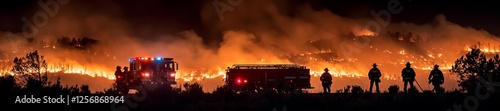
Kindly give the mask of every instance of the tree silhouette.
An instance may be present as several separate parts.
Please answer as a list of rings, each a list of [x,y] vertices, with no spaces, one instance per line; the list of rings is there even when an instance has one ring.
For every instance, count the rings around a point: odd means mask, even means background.
[[[99,41],[88,37],[76,38],[71,38],[63,36],[63,37],[57,39],[57,43],[58,47],[61,47],[71,49],[81,49],[79,50],[85,49],[89,49],[93,46],[97,44]]]
[[[218,86],[214,92],[212,92],[212,94],[224,96],[222,95],[227,96],[228,96],[236,94],[236,93],[231,87],[225,86],[219,86],[219,88]]]
[[[90,89],[89,91],[89,86],[85,84],[84,84],[80,87],[80,91],[79,94],[90,95],[91,93]]]
[[[118,85],[115,83],[113,83],[110,88],[104,89],[105,90],[101,92],[97,92],[97,93],[107,95],[119,95],[120,94],[120,90],[118,89]]]
[[[18,93],[25,94],[34,94],[45,95],[49,94],[51,95],[64,94],[91,95],[90,89],[88,85],[84,85],[78,86],[79,85],[71,86],[67,86],[63,87],[60,82],[60,78],[59,77],[55,83],[50,82],[48,78],[47,63],[45,60],[43,55],[39,55],[37,50],[33,52],[28,53],[25,57],[18,57],[14,58],[14,65],[11,70],[14,74],[14,76],[7,76],[0,79],[0,89],[6,89],[10,93],[14,94]],[[23,81],[16,82],[18,78]]]
[[[481,52],[480,46],[482,45],[474,45],[470,48],[470,52],[466,53],[465,56],[461,56],[460,58],[456,60],[450,72],[459,76],[460,78],[458,86],[460,87],[462,91],[466,91],[471,94],[479,85],[485,86],[487,88],[491,88],[492,80],[498,81],[499,75],[499,67],[500,61],[498,53],[492,57],[488,59],[485,54]]]
[[[14,61],[14,65],[11,71],[18,75],[22,76],[24,79],[24,83],[29,85],[38,84],[43,85],[47,85],[48,80],[47,73],[47,64],[45,60],[43,55],[39,55],[37,50],[36,52],[36,50],[33,52],[28,53],[25,57],[19,57],[14,58],[13,63]]]
[[[186,90],[182,92],[184,93],[196,95],[200,95],[204,93],[202,89],[202,86],[200,84],[196,83],[190,84],[187,83],[183,84],[183,86]]]

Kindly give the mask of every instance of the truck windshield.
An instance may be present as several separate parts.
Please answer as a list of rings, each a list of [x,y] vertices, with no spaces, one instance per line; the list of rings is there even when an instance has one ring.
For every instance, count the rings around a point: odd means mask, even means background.
[[[174,67],[176,67],[174,62],[160,62],[150,61],[146,62],[137,62],[131,65],[135,65],[131,67],[133,67],[137,70],[143,70],[141,69],[150,70],[161,71],[168,70],[172,70],[177,69]]]

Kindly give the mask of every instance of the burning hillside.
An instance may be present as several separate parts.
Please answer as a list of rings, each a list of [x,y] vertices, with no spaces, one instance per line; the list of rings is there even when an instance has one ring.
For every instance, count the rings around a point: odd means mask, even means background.
[[[376,44],[372,44],[361,53],[368,53],[371,57],[361,56],[357,57],[355,56],[347,58],[341,56],[341,51],[331,47],[325,40],[306,41],[304,46],[311,46],[317,48],[314,50],[294,53],[282,54],[272,53],[266,50],[258,50],[270,55],[264,56],[251,56],[235,58],[231,58],[227,61],[220,61],[214,60],[214,65],[201,65],[193,66],[181,65],[186,62],[182,57],[177,58],[181,64],[180,72],[175,76],[180,83],[189,82],[205,82],[207,86],[206,90],[210,91],[217,86],[223,85],[223,80],[225,73],[225,65],[215,65],[222,63],[228,66],[234,63],[291,63],[302,64],[312,69],[311,72],[315,80],[323,72],[322,69],[326,67],[330,69],[334,77],[338,79],[346,78],[361,79],[366,78],[366,71],[370,68],[371,62],[379,64],[384,73],[382,78],[386,81],[395,81],[401,80],[399,72],[401,67],[407,62],[412,62],[414,68],[419,70],[425,76],[427,70],[431,70],[431,66],[435,64],[440,65],[442,70],[449,70],[454,60],[465,53],[468,49],[456,49],[444,47],[433,47],[428,49],[419,49],[419,42],[407,42],[398,39],[397,42],[402,42],[403,46],[386,47]],[[37,49],[48,57],[47,60],[49,61],[48,72],[53,73],[82,74],[92,77],[103,77],[114,81],[113,68],[117,65],[128,65],[126,60],[121,60],[117,59],[117,55],[112,55],[112,53],[95,51],[93,48],[88,48],[82,47],[77,41],[69,45],[78,49],[74,49],[56,48],[62,46],[55,44],[51,44],[47,42],[37,42],[45,44],[41,45],[30,44],[34,47],[22,48],[25,52],[28,49]],[[3,66],[2,74],[11,74],[10,70],[12,65],[12,61],[6,57],[2,62]],[[94,63],[81,64],[85,58],[100,59],[106,62],[98,63],[95,61],[89,61]],[[391,38],[391,34],[381,34],[368,37],[373,39],[382,38]],[[483,50],[487,53],[494,53],[496,49],[484,46]],[[10,57],[19,56],[22,52],[15,52],[11,50],[7,55]],[[48,52],[58,52],[73,53],[78,56],[73,57],[62,55],[65,53],[46,53]],[[344,36],[354,38],[367,36],[358,36],[346,35]],[[313,85],[319,85],[313,79]],[[452,75],[447,79],[455,79]],[[420,53],[420,50],[424,50],[425,53]],[[459,47],[468,47],[466,46],[456,46]],[[219,58],[221,60],[225,58]],[[396,82],[391,83],[398,84]]]
[[[496,53],[500,52],[496,47],[500,44],[500,39],[485,31],[461,26],[450,22],[442,15],[438,15],[435,20],[427,24],[399,23],[392,23],[378,32],[374,32],[363,27],[368,19],[355,19],[342,17],[326,10],[316,10],[307,5],[295,7],[293,14],[287,12],[289,7],[279,6],[280,2],[270,3],[259,1],[247,1],[232,12],[224,14],[225,20],[221,22],[213,8],[211,3],[203,4],[197,16],[201,16],[199,21],[207,28],[203,31],[195,31],[191,29],[185,29],[169,33],[163,31],[174,27],[183,26],[178,24],[161,25],[141,24],[131,24],[127,17],[119,17],[126,12],[119,9],[98,10],[82,8],[61,10],[46,26],[38,28],[38,33],[33,37],[25,37],[22,33],[8,32],[1,32],[0,58],[1,74],[9,74],[12,67],[12,58],[22,56],[27,53],[36,50],[46,57],[49,72],[72,73],[86,74],[93,77],[102,77],[114,80],[113,72],[116,66],[128,66],[128,58],[135,57],[168,57],[175,58],[179,64],[179,71],[176,77],[180,83],[189,82],[200,82],[204,87],[206,91],[212,91],[216,87],[222,85],[226,67],[236,64],[267,63],[294,63],[307,66],[314,77],[312,81],[313,87],[320,87],[318,77],[324,68],[329,68],[335,78],[333,89],[343,88],[347,84],[359,84],[364,85],[368,83],[367,72],[373,63],[377,63],[382,71],[383,77],[381,88],[386,89],[391,84],[401,84],[400,72],[406,62],[411,62],[413,68],[418,69],[417,80],[422,81],[427,81],[428,72],[434,64],[440,65],[442,70],[448,70],[455,60],[468,50],[463,48],[481,42],[488,42],[492,47],[485,47],[483,51],[490,53]],[[454,75],[447,75],[445,86],[449,90],[455,86]],[[216,38],[211,38],[202,33],[216,33]],[[68,4],[69,6],[82,7],[77,4]],[[111,7],[107,5],[97,7]],[[84,17],[81,12],[85,12]],[[258,6],[263,8],[254,8]]]

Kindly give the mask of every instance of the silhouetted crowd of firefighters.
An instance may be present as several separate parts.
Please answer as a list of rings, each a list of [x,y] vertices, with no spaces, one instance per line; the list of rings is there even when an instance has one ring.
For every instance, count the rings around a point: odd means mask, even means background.
[[[437,93],[442,93],[444,92],[440,86],[444,83],[444,77],[442,72],[439,68],[439,65],[435,65],[433,70],[430,73],[428,78],[429,84],[433,83],[432,84],[434,87],[433,91]],[[413,81],[414,82],[416,82],[415,78],[416,74],[414,70],[411,66],[410,62],[408,62],[407,61],[405,69],[404,67],[401,73],[404,84],[404,92],[407,93],[408,91],[408,85],[409,83],[410,87],[414,87]],[[368,71],[368,78],[370,81],[370,88],[369,90],[371,94],[373,87],[373,85],[375,85],[377,93],[381,93],[380,92],[379,88],[380,78],[382,75],[381,71],[377,68],[377,64],[375,62],[372,66],[374,67]],[[321,82],[323,87],[324,93],[330,93],[331,91],[330,86],[331,88],[332,81],[332,77],[330,73],[329,72],[328,67],[323,70],[325,71],[320,77]]]
[[[122,66],[117,66],[116,69],[115,73],[115,77],[117,81],[118,82],[116,82],[119,87],[120,85],[120,87],[125,85],[126,82],[125,81],[126,79],[124,78],[134,78],[130,76],[133,76],[129,70],[129,68],[125,66],[124,68],[123,66],[123,71],[121,67]]]

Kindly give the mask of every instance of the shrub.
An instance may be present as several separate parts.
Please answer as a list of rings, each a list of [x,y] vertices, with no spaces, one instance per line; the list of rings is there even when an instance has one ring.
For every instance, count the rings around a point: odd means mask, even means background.
[[[399,89],[399,86],[397,85],[391,85],[388,89],[390,94],[394,94],[398,93]]]

